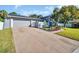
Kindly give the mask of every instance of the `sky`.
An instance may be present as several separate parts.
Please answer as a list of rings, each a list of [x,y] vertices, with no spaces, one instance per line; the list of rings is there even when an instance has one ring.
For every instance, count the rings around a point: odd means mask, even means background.
[[[21,15],[30,16],[28,15],[34,14],[46,16],[51,14],[53,11],[53,9],[57,7],[60,8],[62,6],[56,5],[0,5],[0,10],[6,10],[9,14],[11,12],[15,12]]]

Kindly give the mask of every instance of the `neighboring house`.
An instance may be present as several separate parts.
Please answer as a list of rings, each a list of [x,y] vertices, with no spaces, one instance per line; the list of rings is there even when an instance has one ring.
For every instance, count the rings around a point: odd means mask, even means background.
[[[31,18],[31,17],[16,15],[18,16],[14,15],[8,15],[5,20],[4,23],[4,24],[3,28],[6,29],[4,28],[8,28],[12,27],[10,28],[17,27],[22,27],[26,26],[26,27],[30,26],[31,27],[35,27],[42,28],[44,24],[45,23],[41,20],[43,19],[35,18]]]
[[[44,23],[44,27],[49,27],[54,25],[55,24],[53,20],[52,20],[50,15],[48,16],[46,16],[41,18]]]
[[[79,19],[73,19],[75,20],[71,20],[67,22],[66,27],[70,27],[79,28]],[[64,24],[65,23],[58,23],[58,26],[62,26],[63,28]]]
[[[69,23],[71,26],[70,27],[78,28],[77,27],[79,28],[79,19],[75,19],[71,21],[69,21]]]

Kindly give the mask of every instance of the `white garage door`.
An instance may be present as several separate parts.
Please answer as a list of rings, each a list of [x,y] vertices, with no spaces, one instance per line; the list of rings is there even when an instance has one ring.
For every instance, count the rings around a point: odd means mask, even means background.
[[[30,21],[26,20],[28,21],[22,20],[13,20],[13,27],[22,27],[29,26],[30,25]]]

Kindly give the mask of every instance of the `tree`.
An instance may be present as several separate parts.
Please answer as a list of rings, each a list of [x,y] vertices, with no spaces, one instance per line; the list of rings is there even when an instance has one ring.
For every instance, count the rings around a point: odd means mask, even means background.
[[[0,21],[3,22],[4,22],[4,19],[0,17]]]
[[[75,19],[79,19],[79,10],[77,11],[76,11],[75,15]]]
[[[8,13],[6,10],[0,10],[1,15],[0,15],[3,19],[7,17]]]
[[[71,16],[71,14],[68,7],[67,6],[63,6],[60,10],[59,13],[62,14],[61,20],[65,21],[64,22],[64,27],[66,27],[66,24],[69,20]]]
[[[2,23],[7,16],[8,14],[9,13],[5,10],[0,10],[0,21],[2,21]]]
[[[59,9],[57,8],[54,9],[52,15],[52,20],[53,18],[57,26],[57,22],[58,22],[60,21],[64,23],[64,27],[66,27],[66,23],[70,20],[74,20],[79,19],[79,8],[78,7],[73,5],[68,5],[70,6],[61,6],[63,7]]]
[[[38,18],[37,17],[37,15],[35,14],[33,14],[28,17]]]
[[[42,18],[44,16],[40,15],[33,14],[28,17],[38,18]]]
[[[57,22],[58,24],[59,14],[59,9],[57,8],[56,7],[53,11],[52,18],[54,19],[56,27],[57,26],[58,26]]]
[[[70,20],[78,19],[79,17],[79,8],[75,7],[77,6],[70,5],[68,6],[64,6],[59,10],[59,14],[63,15],[59,18],[64,22],[64,27],[65,27],[67,22]]]
[[[73,5],[70,5],[69,7],[68,5],[69,11],[71,14],[72,21],[74,18],[75,20],[78,15],[77,11],[79,11],[78,9],[79,8]],[[77,15],[76,16],[76,14],[77,14]]]
[[[42,18],[44,16],[40,15],[37,15],[37,18]]]
[[[13,12],[9,13],[9,15],[17,15],[17,13],[16,12]]]

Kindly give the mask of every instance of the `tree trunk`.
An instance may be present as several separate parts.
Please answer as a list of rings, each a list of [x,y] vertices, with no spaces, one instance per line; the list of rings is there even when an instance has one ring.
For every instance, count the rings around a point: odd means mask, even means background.
[[[66,23],[64,21],[64,27],[66,27]]]
[[[67,21],[65,19],[64,23],[64,27],[66,27],[66,25]]]

